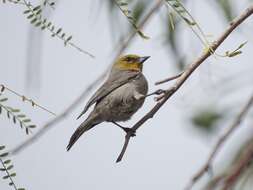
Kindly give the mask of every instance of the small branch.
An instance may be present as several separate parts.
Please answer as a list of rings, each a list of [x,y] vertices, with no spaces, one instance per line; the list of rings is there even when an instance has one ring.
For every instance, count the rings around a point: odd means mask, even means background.
[[[184,72],[182,72],[176,75],[165,79],[157,82],[156,81],[155,85],[159,85],[165,83],[176,79],[180,77]]]
[[[238,160],[235,164],[232,169],[228,174],[228,175],[224,181],[223,184],[223,188],[220,189],[224,190],[230,190],[239,179],[244,173],[248,167],[249,167],[252,162],[253,148],[253,142],[251,141],[243,151]]]
[[[230,24],[230,25],[217,40],[216,42],[212,43],[210,48],[209,51],[204,52],[199,58],[190,65],[188,67],[183,73],[177,80],[173,86],[167,90],[162,99],[142,118],[131,128],[136,131],[139,127],[149,119],[153,117],[155,114],[167,101],[184,83],[190,76],[195,70],[197,68],[211,55],[211,53],[215,51],[224,41],[232,32],[235,28],[236,28],[245,20],[251,15],[253,14],[253,5],[252,5],[247,9],[238,17],[233,20]],[[126,134],[125,138],[125,142],[121,152],[117,160],[117,162],[121,161],[122,158],[125,152],[129,142],[129,139],[132,137],[128,134]]]
[[[100,77],[87,87],[79,97],[70,105],[60,114],[58,116],[51,120],[46,123],[43,128],[42,128],[34,135],[29,139],[25,141],[19,145],[11,151],[9,152],[12,154],[16,154],[18,153],[25,148],[30,145],[38,139],[45,133],[53,126],[57,123],[64,119],[75,107],[79,105],[79,104],[83,99],[83,98],[87,96],[88,94],[92,89],[95,86],[105,77],[107,73],[105,71]]]
[[[56,114],[48,109],[38,104],[34,101],[33,100],[28,98],[23,95],[22,95],[15,91],[9,88],[2,84],[0,84],[0,91],[1,93],[5,91],[3,90],[8,90],[10,92],[14,94],[22,99],[22,101],[26,101],[30,102],[33,107],[35,106],[38,107],[43,110],[55,116],[56,116]]]
[[[214,159],[220,149],[225,142],[231,135],[239,126],[241,122],[245,117],[253,105],[253,93],[252,95],[247,102],[233,122],[232,124],[226,132],[219,138],[206,162],[202,168],[194,175],[191,181],[187,187],[186,186],[185,190],[190,190],[197,181],[203,176],[205,172],[209,170]]]

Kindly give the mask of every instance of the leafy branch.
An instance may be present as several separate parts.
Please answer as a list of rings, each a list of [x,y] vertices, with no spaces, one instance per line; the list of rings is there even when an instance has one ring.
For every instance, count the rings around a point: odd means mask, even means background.
[[[193,17],[189,12],[179,0],[165,0],[166,4],[167,5],[173,9],[186,23],[190,28],[203,44],[203,45],[209,49],[210,45],[209,41],[206,38],[206,36],[203,31],[199,25]],[[172,21],[174,20],[169,21],[172,23],[174,22]],[[169,17],[172,19],[174,17]],[[175,24],[172,24],[172,25],[173,26]]]
[[[123,0],[114,0],[115,3],[122,13],[126,16],[128,21],[133,27],[140,36],[141,37],[144,39],[148,39],[151,37],[146,36],[140,29],[137,25],[136,22],[135,18],[131,15],[131,11],[128,8],[128,3]]]
[[[41,30],[46,30],[51,33],[51,37],[56,37],[64,42],[65,47],[66,46],[68,45],[85,54],[91,57],[91,58],[95,58],[95,56],[88,52],[84,50],[72,42],[73,35],[68,35],[64,32],[62,28],[58,27],[57,27],[51,22],[42,16],[42,8],[47,5],[53,9],[54,9],[55,2],[49,2],[48,0],[44,0],[42,4],[42,5],[35,6],[26,0],[3,0],[3,3],[6,3],[7,1],[12,3],[24,5],[27,8],[24,12],[25,15],[27,15],[27,19],[31,22],[30,23],[36,27],[40,27]]]
[[[230,52],[231,51],[226,51],[225,53],[225,57],[234,57],[242,53],[241,48],[242,50],[242,48],[247,42],[248,41],[241,43],[236,49]]]
[[[1,178],[5,180],[9,179],[9,186],[11,186],[16,190],[25,190],[25,188],[18,188],[16,184],[14,183],[14,179],[13,179],[16,175],[16,173],[12,171],[14,167],[14,166],[11,162],[11,160],[6,158],[9,154],[8,152],[4,152],[2,153],[0,152],[0,162],[2,166],[1,168],[0,166],[0,171],[5,173],[5,175]],[[0,146],[0,151],[2,151],[5,149],[5,146]]]
[[[226,51],[224,55],[221,55],[211,49],[211,45],[209,41],[207,40],[206,36],[201,28],[197,22],[190,13],[179,0],[165,0],[165,1],[167,4],[167,6],[172,8],[185,22],[190,28],[193,32],[199,39],[205,47],[205,51],[207,52],[209,51],[214,54],[220,57],[234,57],[242,53],[242,51],[240,49],[248,42],[245,42],[239,45],[235,50],[231,51]],[[169,16],[171,28],[174,29],[174,18],[172,12],[169,12]]]
[[[5,109],[7,117],[12,120],[14,124],[18,123],[22,129],[23,128],[24,128],[27,135],[32,132],[31,129],[36,128],[36,125],[32,124],[31,123],[31,119],[29,119],[26,115],[21,113],[20,109],[16,109],[9,106],[4,105],[8,100],[8,98],[5,97],[1,98],[0,99],[0,115]],[[1,97],[1,93],[0,95]]]

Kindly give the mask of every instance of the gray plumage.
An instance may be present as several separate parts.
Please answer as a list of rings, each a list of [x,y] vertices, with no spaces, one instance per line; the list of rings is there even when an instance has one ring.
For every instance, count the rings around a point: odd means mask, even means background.
[[[146,95],[148,91],[148,84],[146,79],[141,71],[120,70],[116,68],[113,68],[107,80],[96,92],[90,99],[87,103],[84,109],[78,117],[79,119],[89,108],[89,107],[95,104],[94,110],[90,113],[86,120],[78,127],[72,136],[66,149],[69,150],[84,132],[88,131],[96,125],[100,123],[105,121],[110,122],[125,121],[130,119],[133,114],[143,105]]]

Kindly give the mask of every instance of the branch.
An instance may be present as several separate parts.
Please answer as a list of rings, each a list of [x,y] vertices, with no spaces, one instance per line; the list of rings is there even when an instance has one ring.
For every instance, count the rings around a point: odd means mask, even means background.
[[[96,85],[107,75],[107,71],[109,69],[106,69],[106,71],[101,74],[93,83],[89,85],[75,101],[70,105],[59,115],[45,124],[43,128],[42,128],[34,135],[29,139],[25,141],[11,151],[12,154],[15,154],[23,150],[30,145],[36,141],[43,135],[51,128],[56,124],[63,120],[67,115],[74,110],[84,98],[85,98],[95,85]],[[151,9],[140,24],[139,26],[140,30],[149,20],[155,12],[159,9],[162,4],[163,0],[159,0]],[[119,49],[114,59],[114,60],[118,58],[118,57],[129,45],[135,36],[136,35],[136,31],[134,31],[130,33],[130,34]]]
[[[62,120],[67,116],[74,110],[76,106],[78,106],[81,101],[85,98],[92,89],[95,86],[106,76],[106,72],[103,73],[103,74],[87,87],[77,99],[70,105],[60,114],[56,117],[45,124],[43,128],[42,128],[34,135],[29,139],[25,141],[19,145],[11,151],[9,152],[12,154],[16,154],[25,148],[33,143],[37,140],[49,130],[53,126]]]
[[[185,190],[190,190],[193,186],[204,174],[206,172],[210,169],[212,163],[219,150],[220,150],[222,146],[225,142],[238,127],[249,111],[250,109],[253,105],[253,93],[247,102],[233,122],[227,131],[219,138],[212,151],[208,159],[204,165],[193,177],[191,181],[187,187],[186,186]]]
[[[155,83],[155,85],[159,85],[173,80],[178,78],[185,72],[182,72],[176,75],[162,80]]]
[[[239,159],[238,161],[233,168],[232,171],[229,172],[229,174],[224,181],[223,187],[222,190],[230,190],[237,181],[250,165],[252,163],[253,147],[253,142],[251,141],[247,147],[243,150],[242,154]]]
[[[12,93],[21,98],[23,102],[27,101],[30,102],[33,107],[35,106],[38,107],[43,110],[55,116],[56,116],[56,114],[48,109],[44,107],[43,106],[38,104],[33,100],[29,98],[25,97],[27,96],[22,95],[15,91],[2,84],[0,84],[0,93],[2,93],[6,90]]]
[[[211,53],[215,51],[232,32],[235,28],[236,28],[253,13],[253,5],[252,5],[244,11],[241,15],[233,20],[230,24],[230,25],[216,41],[212,43],[209,49],[209,51],[204,52],[198,59],[191,64],[177,80],[173,86],[167,90],[166,91],[161,100],[142,118],[132,127],[133,130],[128,132],[125,137],[125,142],[121,152],[119,156],[116,161],[117,162],[121,161],[127,148],[130,139],[133,132],[134,131],[135,131],[144,123],[149,119],[153,117],[156,113],[167,101],[184,83],[188,78],[195,70],[197,68],[211,55]]]

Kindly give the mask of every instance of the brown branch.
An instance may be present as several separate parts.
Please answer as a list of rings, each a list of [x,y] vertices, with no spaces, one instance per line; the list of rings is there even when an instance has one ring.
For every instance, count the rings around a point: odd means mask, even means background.
[[[224,181],[223,187],[222,190],[227,190],[231,189],[238,180],[250,165],[252,163],[253,149],[253,142],[250,142],[250,143],[245,149],[242,153],[242,154],[236,164],[233,168],[232,171],[229,172],[229,174]]]
[[[29,139],[25,141],[11,151],[12,154],[15,154],[21,151],[36,141],[57,123],[58,123],[64,119],[73,109],[78,106],[81,101],[85,98],[95,85],[96,85],[106,76],[108,68],[106,71],[101,74],[93,83],[89,85],[75,101],[70,105],[59,115],[45,124],[43,128],[42,128],[34,135]],[[150,19],[155,12],[159,9],[162,4],[163,0],[159,0],[151,9],[144,18],[140,24],[139,27],[140,28],[144,27],[145,25]],[[130,34],[123,43],[119,49],[115,57],[113,62],[117,59],[120,54],[127,48],[135,36],[136,35],[136,31],[134,31],[130,33]]]
[[[27,96],[22,95],[15,91],[2,84],[0,84],[0,93],[4,92],[6,90],[14,94],[19,97],[20,97],[23,102],[27,101],[30,102],[33,107],[35,106],[38,107],[43,110],[55,116],[56,116],[56,114],[48,109],[38,104],[33,100],[29,98],[25,97]]]
[[[232,32],[237,27],[253,13],[253,5],[252,5],[244,11],[241,15],[233,20],[230,24],[230,25],[221,35],[215,42],[211,44],[211,46],[207,52],[202,53],[202,55],[187,68],[184,72],[177,80],[173,86],[167,90],[166,91],[164,95],[162,100],[157,103],[151,110],[132,127],[133,130],[128,132],[125,137],[125,142],[121,152],[119,156],[116,161],[117,162],[121,161],[127,148],[128,144],[133,132],[131,131],[135,131],[144,123],[149,119],[153,117],[155,114],[167,101],[184,83],[188,78],[195,70],[197,68],[211,55],[211,53],[215,51]]]
[[[88,86],[76,100],[70,105],[60,114],[56,117],[51,120],[45,124],[43,128],[42,128],[35,134],[29,139],[25,141],[19,145],[11,151],[10,152],[11,154],[15,154],[18,153],[25,148],[33,143],[37,140],[43,135],[57,123],[59,122],[69,115],[79,104],[88,94],[92,89],[95,86],[105,77],[106,73],[103,73],[101,76]]]
[[[204,174],[206,172],[210,169],[212,163],[219,150],[220,150],[222,146],[225,142],[238,127],[249,111],[250,109],[253,105],[253,93],[247,102],[233,122],[226,132],[219,138],[208,158],[208,159],[204,165],[193,177],[191,181],[187,187],[184,189],[189,190],[193,187],[193,186]]]
[[[180,73],[176,75],[165,79],[157,82],[156,81],[155,85],[159,85],[165,83],[176,79],[180,77],[183,73],[182,71],[181,73]]]

